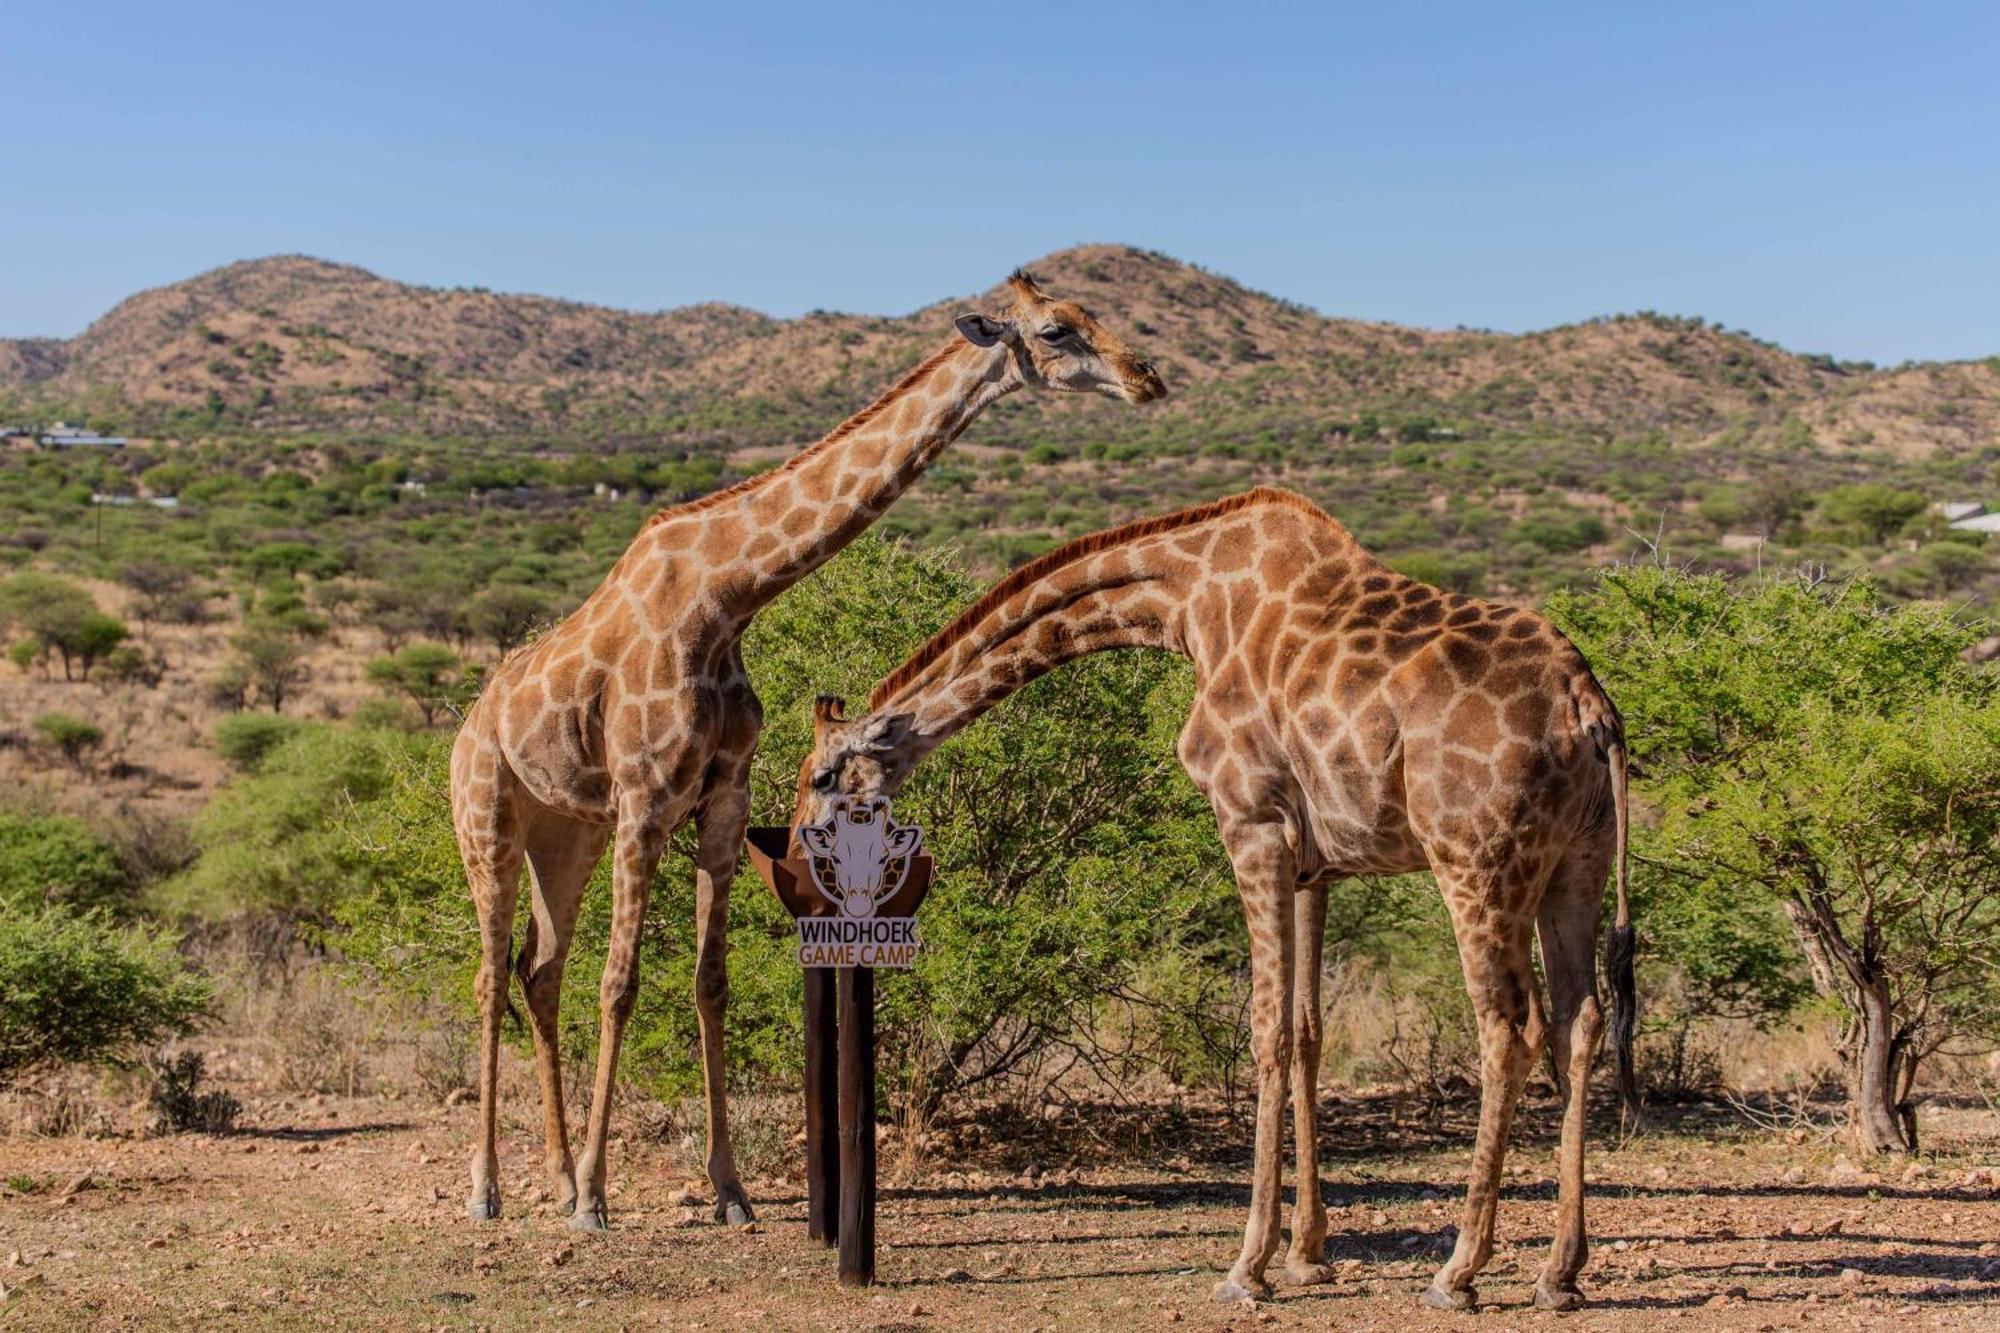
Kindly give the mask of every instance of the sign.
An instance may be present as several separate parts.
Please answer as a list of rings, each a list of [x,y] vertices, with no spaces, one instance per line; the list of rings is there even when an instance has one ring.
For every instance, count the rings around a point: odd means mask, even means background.
[[[894,823],[886,799],[835,801],[828,817],[816,825],[751,827],[745,834],[751,863],[799,926],[799,960],[803,966],[804,1091],[808,1237],[839,1247],[838,1275],[842,1285],[866,1286],[874,1282],[876,1190],[874,968],[909,968],[921,944],[915,918],[935,871],[933,858],[921,850],[921,831]]]
[[[811,884],[836,914],[799,916],[797,959],[804,968],[911,968],[922,943],[914,915],[877,915],[907,883],[921,846],[921,829],[893,821],[888,800],[878,797],[865,800],[835,799],[823,823],[798,827],[798,839],[807,856]]]

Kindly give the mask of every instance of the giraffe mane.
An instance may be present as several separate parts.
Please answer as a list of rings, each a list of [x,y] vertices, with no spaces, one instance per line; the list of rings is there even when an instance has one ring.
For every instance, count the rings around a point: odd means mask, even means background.
[[[870,692],[869,709],[879,708],[965,638],[980,621],[1026,587],[1061,568],[1114,547],[1197,524],[1238,511],[1263,505],[1279,505],[1305,513],[1346,534],[1339,524],[1302,494],[1276,487],[1258,486],[1248,491],[1086,535],[1049,551],[1010,572],[907,658]]]
[[[796,453],[782,464],[691,501],[669,507],[651,516],[645,524],[647,528],[691,514],[710,509],[767,484],[799,468],[831,447],[850,437],[872,421],[964,346],[962,339],[955,338],[931,354],[872,402],[850,417],[818,441]]]

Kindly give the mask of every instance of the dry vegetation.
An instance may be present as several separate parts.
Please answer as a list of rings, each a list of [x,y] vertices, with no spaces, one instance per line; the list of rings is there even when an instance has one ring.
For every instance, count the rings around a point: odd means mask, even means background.
[[[509,1060],[501,1156],[510,1211],[495,1227],[468,1224],[461,1199],[473,1108],[417,1076],[417,1054],[370,1043],[364,1095],[349,1095],[339,1058],[306,1070],[276,1048],[317,1022],[294,1016],[269,1032],[213,1046],[209,1064],[247,1107],[240,1131],[227,1137],[106,1134],[146,1119],[128,1083],[71,1093],[72,1103],[111,1103],[95,1137],[8,1137],[0,1204],[0,1325],[22,1329],[158,1327],[629,1328],[1060,1328],[1461,1327],[1465,1318],[1418,1310],[1415,1300],[1448,1244],[1473,1126],[1464,1103],[1434,1119],[1417,1099],[1377,1088],[1337,1089],[1322,1102],[1336,1281],[1249,1308],[1212,1306],[1205,1294],[1234,1254],[1247,1195],[1244,1114],[1202,1097],[1163,1101],[1140,1112],[1091,1102],[988,1106],[915,1136],[884,1126],[880,1287],[857,1293],[834,1285],[831,1254],[805,1240],[790,1099],[749,1101],[741,1141],[760,1221],[741,1230],[709,1223],[699,1155],[684,1108],[636,1101],[618,1111],[613,1232],[583,1238],[564,1229],[541,1182],[532,1072]],[[2000,1137],[1991,1108],[1936,1104],[1927,1113],[1935,1156],[1885,1175],[1858,1165],[1816,1134],[1772,1135],[1713,1102],[1661,1112],[1648,1134],[1593,1157],[1591,1308],[1566,1320],[1577,1328],[1876,1329],[1894,1321],[1922,1328],[1987,1329],[2000,1311]],[[1550,1223],[1555,1102],[1531,1095],[1510,1167],[1497,1254],[1481,1293],[1502,1325],[1551,1323],[1525,1304]]]
[[[416,287],[322,260],[293,256],[242,262],[128,299],[72,341],[0,341],[0,387],[114,394],[130,405],[199,406],[212,394],[263,427],[314,425],[364,429],[415,421],[430,429],[560,430],[594,414],[658,416],[704,400],[836,403],[861,396],[936,339],[960,298],[895,318],[817,313],[786,321],[715,303],[647,315],[538,297]],[[1739,426],[1802,416],[1826,443],[1917,455],[1976,446],[2000,429],[2000,370],[1990,362],[1879,369],[1792,353],[1701,321],[1637,314],[1524,335],[1422,330],[1319,315],[1152,252],[1102,244],[1063,251],[1036,262],[1049,284],[1134,330],[1185,396],[1163,414],[1202,416],[1225,389],[1270,402],[1309,401],[1329,421],[1386,401],[1475,411],[1489,420],[1608,436],[1666,431],[1680,443],[1711,443]],[[1090,409],[1038,404],[1036,415]]]
[[[16,795],[34,793],[33,804],[86,816],[110,808],[184,817],[197,810],[231,772],[215,749],[215,725],[232,712],[209,696],[208,687],[230,656],[230,638],[241,626],[241,617],[220,598],[211,603],[213,619],[198,625],[153,624],[140,629],[129,589],[101,580],[84,580],[99,606],[132,625],[134,639],[161,671],[156,682],[118,682],[101,673],[89,682],[65,681],[59,670],[0,670],[0,784]],[[358,705],[380,693],[363,678],[364,662],[385,650],[381,635],[368,625],[337,625],[307,649],[299,691],[283,710],[290,717],[327,720],[349,717]],[[104,733],[104,741],[77,764],[60,759],[30,731],[29,720],[55,710],[94,722]]]
[[[1032,1062],[936,1120],[885,1123],[884,1288],[847,1294],[802,1234],[792,1099],[776,1094],[771,1041],[737,1067],[761,1070],[737,1137],[763,1217],[748,1234],[709,1226],[700,1203],[698,1117],[637,1087],[619,1103],[613,1234],[587,1243],[564,1232],[540,1189],[533,1079],[508,1055],[505,1223],[477,1231],[462,1219],[470,1069],[462,981],[430,959],[413,994],[325,956],[324,915],[189,922],[184,947],[220,985],[218,1020],[197,1039],[209,1082],[245,1106],[236,1135],[159,1135],[146,1073],[37,1069],[0,1103],[0,1327],[245,1326],[880,1327],[1451,1326],[1414,1306],[1454,1218],[1470,1140],[1472,1049],[1443,928],[1397,955],[1401,977],[1361,955],[1331,965],[1325,1111],[1338,1283],[1226,1312],[1204,1300],[1240,1235],[1247,1175],[1240,976],[1226,946],[1241,931],[1223,885],[1212,934],[1151,946],[1216,945],[1211,989],[1187,995],[1147,972]],[[785,322],[717,304],[647,315],[480,291],[430,291],[296,256],[240,264],[128,300],[74,341],[0,342],[0,412],[80,412],[153,441],[120,455],[0,457],[0,570],[62,571],[128,625],[159,677],[148,684],[0,664],[0,808],[80,814],[115,844],[139,891],[189,863],[189,820],[228,780],[211,688],[243,627],[284,595],[326,614],[282,710],[291,719],[350,720],[381,695],[364,666],[394,643],[433,639],[490,662],[463,611],[494,591],[533,589],[544,618],[575,604],[654,506],[767,467],[859,405],[942,336],[958,300],[896,318],[816,314]],[[1159,357],[1176,395],[1147,415],[1026,395],[999,406],[884,523],[885,530],[1002,566],[1076,530],[1269,479],[1304,488],[1421,577],[1527,599],[1635,548],[1626,526],[1666,533],[1721,566],[1720,536],[1763,521],[1790,556],[1878,572],[1897,597],[1983,596],[2000,582],[1982,548],[1952,544],[1904,513],[1873,533],[1848,481],[1894,479],[1893,507],[1986,484],[2000,427],[2000,364],[1868,368],[1799,355],[1696,321],[1636,315],[1516,337],[1332,320],[1156,254],[1101,245],[1054,254],[1037,267]],[[1924,1066],[1922,1159],[1879,1176],[1843,1155],[1835,1027],[1809,1008],[1776,1023],[1663,1021],[1701,1003],[1660,988],[1642,1053],[1659,1100],[1646,1136],[1594,1157],[1592,1311],[1579,1327],[1993,1327],[2000,1294],[2000,1066],[1948,1051]],[[1516,1323],[1547,1231],[1552,1104],[1543,1089],[1531,1100],[1487,1295]],[[140,625],[129,570],[151,559],[183,568],[205,598],[205,623]],[[758,661],[780,771],[803,740],[786,734],[827,665]],[[193,497],[178,511],[88,509],[90,491],[171,486]],[[100,728],[102,744],[66,759],[29,722],[59,710]],[[377,816],[373,837],[401,820],[414,856],[439,819],[433,800]],[[768,1038],[776,1008],[740,972],[735,1022]],[[373,865],[346,893],[438,877],[421,861]],[[654,1006],[654,1088],[687,1055]],[[1185,1007],[1189,1048],[1161,1055],[1162,995]],[[656,926],[655,975],[681,955],[673,922]],[[747,878],[737,950],[760,934]],[[894,657],[842,666],[861,689]],[[593,960],[571,972],[587,1010]],[[916,629],[907,588],[887,600]]]

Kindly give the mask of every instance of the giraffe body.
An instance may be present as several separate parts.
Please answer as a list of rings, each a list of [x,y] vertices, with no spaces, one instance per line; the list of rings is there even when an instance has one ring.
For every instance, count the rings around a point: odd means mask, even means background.
[[[1299,496],[1265,488],[1077,540],[1008,576],[877,686],[865,717],[843,719],[837,701],[821,701],[815,746],[801,770],[798,819],[809,820],[827,795],[894,795],[921,756],[1026,682],[1082,654],[1131,647],[1163,647],[1192,659],[1198,685],[1177,753],[1215,811],[1243,903],[1252,948],[1252,1022],[1259,1091],[1251,1213],[1242,1252],[1217,1296],[1235,1300],[1258,1294],[1277,1247],[1285,1097],[1294,1093],[1299,1182],[1285,1275],[1298,1282],[1322,1281],[1326,1220],[1317,1180],[1315,1091],[1320,1047],[1320,956],[1328,880],[1360,874],[1432,870],[1449,909],[1480,1031],[1483,1087],[1480,1129],[1458,1243],[1425,1300],[1469,1309],[1473,1276],[1490,1256],[1500,1168],[1511,1119],[1532,1060],[1549,1039],[1566,1098],[1557,1240],[1535,1290],[1538,1305],[1568,1309],[1582,1300],[1574,1281],[1583,1264],[1582,1147],[1585,1082],[1603,1027],[1596,987],[1597,928],[1604,884],[1623,847],[1623,740],[1618,714],[1573,646],[1536,614],[1436,589],[1385,570],[1336,523]],[[1539,934],[1550,987],[1545,1004],[1532,971],[1531,941]],[[1619,927],[1628,931],[1620,863]]]
[[[530,869],[530,917],[514,969],[526,994],[541,1086],[547,1169],[575,1227],[605,1226],[606,1144],[620,1042],[637,995],[639,941],[655,872],[668,838],[690,819],[696,820],[697,1002],[706,1086],[708,1173],[717,1191],[717,1217],[747,1222],[752,1214],[730,1152],[723,1060],[726,905],[749,811],[747,776],[763,715],[741,659],[741,636],[758,610],[865,530],[987,405],[1023,386],[1098,392],[1140,404],[1165,393],[1155,370],[1079,308],[1045,294],[1018,272],[1001,316],[963,315],[956,336],[881,398],[784,466],[725,491],[654,516],[580,609],[497,667],[453,745],[451,779],[454,829],[481,925],[481,1097],[468,1212],[477,1220],[498,1216],[496,1068],[521,867]],[[557,1038],[557,1000],[583,889],[608,844],[614,853],[612,932],[600,990],[601,1026],[597,1068],[581,1160],[570,1157]]]

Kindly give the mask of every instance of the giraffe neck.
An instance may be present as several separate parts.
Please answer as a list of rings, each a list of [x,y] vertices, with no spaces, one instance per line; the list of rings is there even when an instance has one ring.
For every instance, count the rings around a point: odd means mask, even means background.
[[[1082,655],[1125,648],[1157,648],[1192,656],[1183,631],[1186,604],[1193,588],[1188,561],[1155,542],[1142,541],[1107,550],[1047,573],[980,614],[979,606],[945,630],[903,668],[883,682],[871,699],[870,714],[909,714],[910,763],[914,763],[999,702],[1041,676]],[[934,646],[943,639],[953,640],[939,652]]]
[[[1291,594],[1327,611],[1367,591],[1385,575],[1340,526],[1295,494],[1259,488],[1246,494],[1082,539],[1011,574],[877,686],[870,699],[870,715],[907,714],[906,744],[912,764],[990,708],[1041,675],[1083,655],[1124,648],[1157,647],[1188,657],[1206,680],[1236,651],[1242,627],[1233,623],[1232,598],[1216,588],[1226,578],[1232,587],[1249,575],[1251,560],[1276,560],[1302,577]],[[1353,580],[1350,571],[1375,577]]]
[[[893,388],[789,463],[694,507],[687,519],[705,526],[726,524],[743,543],[737,569],[744,578],[730,599],[732,611],[751,613],[823,564],[875,521],[985,408],[1023,383],[1006,346],[982,349],[956,338],[937,350]],[[660,521],[676,521],[671,510]]]

